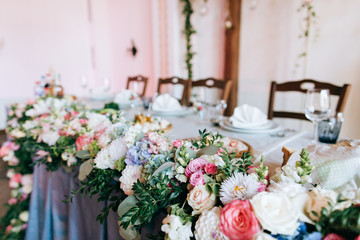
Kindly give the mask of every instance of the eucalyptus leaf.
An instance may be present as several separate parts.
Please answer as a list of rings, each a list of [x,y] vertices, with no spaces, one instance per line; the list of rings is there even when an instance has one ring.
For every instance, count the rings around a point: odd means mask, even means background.
[[[199,157],[203,155],[213,155],[217,153],[220,147],[215,145],[210,145],[206,147],[199,150],[196,154],[197,157]]]
[[[213,193],[212,188],[209,184],[206,184],[205,187],[206,191],[210,194],[212,194]]]
[[[73,169],[73,166],[70,166],[64,165],[62,166],[65,172],[67,173],[71,173]]]
[[[127,229],[126,230],[121,226],[120,225],[121,222],[119,220],[119,233],[124,239],[133,240],[140,240],[141,238],[141,234],[140,236],[139,231],[135,230],[133,225],[129,225]]]
[[[93,169],[93,167],[94,159],[90,159],[84,162],[80,165],[78,179],[81,181],[85,180],[88,175],[90,174]]]
[[[176,165],[175,164],[174,162],[166,162],[162,164],[152,175],[152,177],[165,170]]]
[[[76,153],[76,157],[82,159],[89,159],[91,158],[91,154],[89,150],[82,150]]]
[[[120,218],[132,208],[136,206],[136,205],[139,201],[138,200],[134,195],[130,195],[121,202],[118,208],[117,212]]]
[[[216,183],[215,183],[211,185],[212,189],[213,192],[215,196],[220,196],[219,192],[220,194],[220,184]]]
[[[203,175],[205,182],[206,183],[208,184],[209,183],[215,182],[214,181],[211,177],[206,174]]]

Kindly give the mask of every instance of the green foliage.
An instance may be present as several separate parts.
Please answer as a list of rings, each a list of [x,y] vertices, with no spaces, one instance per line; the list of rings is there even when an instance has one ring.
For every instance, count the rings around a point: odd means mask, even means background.
[[[204,148],[210,145],[215,145],[219,147],[222,147],[222,143],[219,143],[215,144],[215,142],[223,137],[221,134],[217,133],[215,135],[205,129],[203,131],[199,130],[200,139],[199,141],[193,140],[191,141],[193,146],[198,149]]]
[[[181,0],[184,2],[183,13],[185,17],[185,21],[184,32],[186,39],[186,60],[185,60],[188,72],[188,78],[192,80],[192,59],[195,53],[192,51],[191,36],[196,33],[191,23],[191,16],[193,13],[192,5],[190,0]]]
[[[85,194],[91,196],[97,196],[99,202],[106,201],[107,205],[97,217],[97,219],[102,223],[106,218],[108,214],[110,209],[116,211],[119,204],[125,197],[120,187],[119,181],[114,180],[119,177],[119,173],[117,170],[109,169],[100,169],[94,168],[89,175],[86,176],[86,180],[81,182],[81,186],[76,190],[72,189],[70,196],[66,196],[67,199],[62,202],[68,203],[72,201],[73,197],[77,194]]]
[[[22,229],[18,232],[11,232],[7,234],[6,231],[6,227],[12,223],[10,223],[13,219],[17,219],[17,224],[15,225],[22,225],[23,223],[19,218],[20,213],[24,211],[28,211],[30,202],[30,194],[26,199],[22,201],[18,201],[16,204],[12,205],[6,204],[5,206],[8,208],[5,214],[0,220],[0,239],[3,240],[13,240],[24,239],[25,235],[25,229]]]
[[[120,108],[118,104],[114,102],[109,102],[111,103],[106,103],[104,107],[104,109],[109,109],[120,110]]]
[[[182,184],[178,185],[177,181],[171,180],[171,187],[166,184],[160,182],[155,185],[157,186],[152,186],[146,183],[142,183],[138,180],[133,186],[134,195],[139,201],[136,206],[132,208],[120,218],[121,226],[126,230],[130,224],[135,226],[135,223],[140,223],[136,227],[140,228],[143,225],[149,223],[152,219],[156,212],[160,211],[161,209],[165,209],[172,204],[179,201],[179,199],[186,199],[186,195],[182,196],[180,195],[186,191],[186,185]]]
[[[329,210],[322,207],[321,214],[318,221],[315,224],[316,229],[324,235],[324,236],[330,233],[335,233],[344,237],[347,239],[355,239],[360,233],[360,205],[352,205],[352,206],[343,210],[338,210],[332,211],[332,206]],[[319,215],[315,213],[316,217]]]

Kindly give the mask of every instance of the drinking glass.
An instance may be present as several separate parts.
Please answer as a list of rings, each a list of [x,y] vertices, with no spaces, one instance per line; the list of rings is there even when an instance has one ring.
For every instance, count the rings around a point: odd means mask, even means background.
[[[305,107],[305,114],[306,118],[307,118],[313,122],[314,126],[313,139],[313,144],[317,143],[318,135],[318,125],[319,121],[326,119],[329,116],[330,112],[330,93],[328,89],[309,89],[306,94]]]

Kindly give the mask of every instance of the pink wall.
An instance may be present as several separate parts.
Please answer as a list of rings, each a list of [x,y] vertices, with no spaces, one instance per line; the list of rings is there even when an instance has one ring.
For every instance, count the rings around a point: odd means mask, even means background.
[[[80,86],[80,76],[86,76],[90,83],[90,87],[96,87],[101,85],[104,77],[109,77],[113,93],[125,87],[127,76],[137,74],[144,74],[152,79],[153,71],[152,59],[153,59],[151,30],[152,26],[151,17],[151,1],[134,0],[130,1],[122,0],[91,0],[93,22],[89,21],[88,10],[88,1],[83,0],[79,1],[67,0],[58,1],[40,0],[21,1],[4,0],[0,1],[0,82],[2,86],[0,90],[0,98],[32,97],[34,82],[47,72],[50,66],[54,67],[55,71],[61,74],[66,93],[77,94],[85,94]],[[126,50],[130,45],[130,39],[134,39],[138,50],[138,56],[134,59]],[[92,56],[91,47],[94,47],[94,56]],[[154,89],[154,86],[150,84],[150,88]]]

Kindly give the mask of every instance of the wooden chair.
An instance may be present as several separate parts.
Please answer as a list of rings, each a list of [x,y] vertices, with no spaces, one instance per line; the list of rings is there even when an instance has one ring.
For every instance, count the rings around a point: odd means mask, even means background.
[[[303,113],[284,111],[274,111],[274,107],[275,93],[278,92],[290,92],[290,91],[306,93],[307,90],[306,85],[312,85],[311,88],[316,88],[329,89],[331,95],[339,96],[336,108],[336,113],[344,111],[344,108],[351,88],[351,84],[345,84],[342,86],[337,86],[329,83],[321,82],[310,79],[303,79],[305,80],[287,82],[281,83],[277,83],[274,81],[271,82],[270,96],[269,100],[268,113],[268,119],[279,118],[288,118],[304,120],[308,120]]]
[[[143,85],[143,90],[141,94],[140,95],[142,98],[145,94],[146,90],[148,81],[148,77],[143,77],[145,76],[137,75],[139,76],[129,77],[128,76],[127,87],[125,88],[129,89],[130,88],[130,84],[131,82],[138,83],[142,83]]]
[[[183,85],[183,91],[182,96],[180,100],[180,103],[183,105],[188,105],[189,103],[188,98],[189,100],[191,85],[191,81],[187,79],[183,79],[175,76],[167,78],[159,78],[157,91],[159,94],[162,93],[162,86],[170,84],[173,85]]]
[[[204,79],[201,79],[196,81],[192,81],[191,85],[193,89],[194,88],[199,87],[216,88],[222,90],[221,100],[225,100],[228,103],[230,95],[232,82],[231,80],[223,80],[212,78],[208,78]]]

